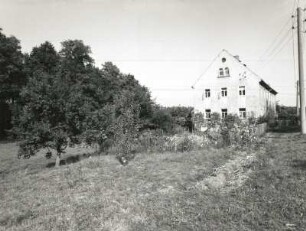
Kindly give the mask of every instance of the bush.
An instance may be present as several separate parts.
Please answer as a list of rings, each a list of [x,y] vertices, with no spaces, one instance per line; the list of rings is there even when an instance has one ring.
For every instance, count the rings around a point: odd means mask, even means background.
[[[198,135],[185,132],[171,136],[164,135],[162,130],[154,130],[152,131],[145,131],[140,134],[138,140],[138,144],[137,142],[138,147],[137,151],[139,152],[148,153],[157,152],[161,153],[166,152],[185,152],[199,149],[204,147],[207,143],[203,135]]]
[[[155,130],[148,130],[144,131],[139,135],[138,140],[138,152],[162,152],[166,151],[166,145],[167,141],[166,136],[162,133],[164,133],[163,130],[159,129]]]
[[[117,118],[113,132],[115,137],[111,147],[108,151],[117,155],[117,157],[123,157],[126,159],[130,159],[134,157],[135,153],[147,153],[180,152],[186,152],[207,148],[211,146],[219,148],[229,147],[240,148],[251,148],[258,147],[261,140],[256,133],[256,119],[242,120],[235,115],[228,115],[225,119],[221,119],[219,114],[213,113],[210,121],[206,122],[207,130],[204,132],[198,132],[194,133],[184,132],[170,136],[161,129],[151,130],[144,130],[140,132],[137,128],[137,122],[132,118],[135,113],[131,113],[126,108],[120,118]]]
[[[190,151],[196,148],[196,146],[189,137],[188,135],[184,135],[180,141],[179,141],[177,145],[177,149],[175,149],[179,152],[185,152]]]
[[[123,157],[127,159],[133,159],[134,155],[137,150],[137,138],[139,133],[140,123],[139,115],[140,109],[140,105],[132,100],[133,94],[127,92],[121,97],[116,99],[114,108],[115,112],[115,117],[111,123],[107,128],[106,134],[108,138],[106,139],[102,138],[104,142],[107,141],[112,144],[108,151],[115,153],[118,158]]]
[[[199,112],[197,114],[196,112],[193,116],[194,130],[200,130],[201,127],[205,125],[204,124],[205,122],[203,113]]]
[[[256,133],[256,120],[252,119],[246,120],[241,120],[238,116],[234,115],[228,115],[224,120],[220,119],[220,116],[213,114],[211,120],[207,124],[207,129],[204,135],[209,141],[210,145],[218,147],[225,147],[229,146],[242,148],[249,147],[253,147],[257,146],[260,140]]]

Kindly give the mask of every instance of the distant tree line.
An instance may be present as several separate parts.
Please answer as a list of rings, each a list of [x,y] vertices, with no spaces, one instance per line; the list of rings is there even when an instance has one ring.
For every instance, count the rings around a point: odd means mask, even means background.
[[[283,120],[297,120],[297,111],[296,107],[291,106],[277,105],[276,109],[278,117],[278,119]]]
[[[8,37],[0,30],[0,138],[10,136],[22,140],[19,156],[30,157],[43,148],[50,149],[49,154],[55,150],[59,158],[68,145],[81,142],[97,143],[106,148],[125,134],[133,134],[146,129],[160,129],[166,133],[174,133],[180,129],[187,130],[192,130],[192,108],[186,107],[163,107],[157,104],[152,100],[150,92],[145,86],[140,85],[133,75],[121,73],[118,67],[110,62],[104,63],[101,68],[95,66],[90,47],[86,45],[80,40],[67,40],[62,42],[59,53],[50,42],[45,42],[39,46],[33,48],[29,54],[23,54],[21,50],[20,41],[13,36]]]

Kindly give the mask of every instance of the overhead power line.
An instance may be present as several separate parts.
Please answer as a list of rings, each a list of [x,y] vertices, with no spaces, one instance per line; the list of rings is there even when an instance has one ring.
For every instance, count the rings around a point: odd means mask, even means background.
[[[263,63],[260,69],[262,69],[266,67],[268,63],[269,64],[276,56],[276,55],[280,53],[292,39],[292,37],[290,36],[286,36],[286,39],[285,37],[283,41],[279,44],[277,48],[279,49],[277,51],[276,48],[273,54],[271,54],[270,58]]]
[[[271,52],[269,52],[267,57],[269,57],[273,56],[279,47],[282,46],[283,42],[288,38],[289,35],[290,37],[290,33],[292,30],[292,28],[289,28],[280,40],[276,43],[274,48],[273,48]]]
[[[220,52],[210,63],[204,71],[205,72],[201,73],[194,83],[192,84],[191,88],[194,89],[194,87],[202,77],[202,76],[206,74],[206,73],[214,62],[218,57],[220,54]]]
[[[276,42],[277,42],[279,38],[282,34],[285,29],[286,29],[289,24],[291,20],[291,18],[289,18],[285,23],[279,32],[276,36],[275,38],[268,47],[263,53],[260,57],[259,60],[263,60],[263,59],[270,50],[274,47]]]

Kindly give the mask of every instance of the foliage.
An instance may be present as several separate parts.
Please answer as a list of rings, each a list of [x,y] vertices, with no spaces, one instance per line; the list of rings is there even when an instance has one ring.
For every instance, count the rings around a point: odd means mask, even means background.
[[[23,69],[23,56],[21,52],[20,41],[16,37],[12,36],[9,37],[2,33],[2,29],[0,27],[0,113],[0,138],[7,136],[6,131],[11,128],[11,120],[12,108],[14,108],[19,98],[20,88],[25,84],[26,80],[25,75]]]
[[[289,124],[292,125],[296,125],[298,123],[299,117],[297,115],[297,111],[296,107],[292,107],[280,105],[277,105],[277,110],[278,120],[285,120],[289,121]]]
[[[259,124],[262,123],[266,123],[270,126],[274,126],[272,125],[276,122],[275,121],[277,115],[273,108],[269,107],[267,111],[263,116],[259,117],[257,121]]]
[[[92,67],[94,61],[93,60],[90,56],[91,52],[91,50],[89,46],[84,45],[82,41],[80,40],[67,40],[63,42],[62,43],[62,48],[59,53],[59,55],[61,58],[61,67],[63,74],[68,80],[72,82],[81,81],[85,78],[86,78],[86,71],[87,69]]]
[[[180,141],[179,143],[178,141],[177,147],[177,151],[182,152],[186,152],[190,151],[194,149],[194,145],[192,141],[189,137],[188,135],[184,135]]]
[[[100,144],[101,151],[113,152],[120,157],[132,158],[135,152],[141,150],[146,151],[143,145],[149,150],[174,151],[183,152],[201,148],[209,143],[221,143],[226,146],[242,142],[237,140],[244,136],[243,129],[237,129],[243,125],[238,118],[229,115],[225,120],[220,120],[220,115],[212,113],[209,125],[209,133],[205,135],[192,135],[185,132],[193,130],[193,120],[204,123],[203,116],[199,114],[193,115],[193,109],[189,107],[162,107],[153,103],[149,90],[145,87],[140,85],[133,75],[121,73],[118,67],[110,62],[103,63],[102,68],[94,67],[94,61],[91,56],[91,49],[80,40],[69,40],[62,42],[62,49],[58,53],[50,42],[45,42],[38,47],[34,47],[31,53],[25,56],[23,67],[28,79],[26,86],[21,90],[20,108],[16,111],[13,130],[23,141],[20,146],[20,151],[19,155],[28,158],[42,149],[47,149],[47,157],[51,157],[52,153],[51,149],[56,151],[58,158],[64,153],[67,146],[82,143],[90,145]],[[157,132],[149,132],[148,129],[155,129]]]
[[[118,158],[120,157],[124,157],[128,159],[132,159],[135,152],[136,145],[136,141],[138,136],[138,132],[140,127],[140,123],[139,114],[140,108],[139,104],[134,101],[133,98],[134,96],[132,92],[125,91],[121,97],[116,99],[114,105],[115,113],[115,117],[112,123],[107,129],[107,134],[109,135],[108,139],[111,139],[112,143],[112,150]]]
[[[96,109],[95,101],[89,96],[84,93],[89,84],[87,80],[88,75],[85,74],[85,62],[89,60],[88,55],[84,53],[87,47],[77,40],[74,47],[72,41],[63,42],[63,48],[61,51],[61,60],[57,61],[57,56],[51,44],[47,43],[43,44],[38,48],[34,48],[29,57],[28,64],[28,75],[29,80],[26,86],[21,90],[22,106],[22,110],[16,119],[15,124],[14,131],[24,140],[20,147],[20,155],[27,157],[33,155],[43,148],[52,149],[56,150],[58,157],[62,154],[67,146],[68,140],[72,142],[78,142],[78,137],[87,129],[88,125],[87,121],[91,114]],[[54,60],[52,66],[50,60]]]
[[[257,124],[256,120],[251,119],[249,120],[241,120],[237,115],[233,115],[229,114],[225,119],[220,119],[220,115],[213,113],[210,121],[206,123],[207,129],[204,134],[209,140],[210,144],[218,147],[222,147],[231,146],[239,148],[247,148],[258,147],[261,141],[256,132],[256,128]]]
[[[28,84],[22,90],[21,94],[23,106],[22,111],[15,123],[14,131],[24,140],[21,146],[20,155],[24,153],[24,157],[28,157],[35,154],[37,152],[42,148],[50,148],[56,150],[59,155],[62,153],[67,145],[67,140],[70,130],[69,124],[65,123],[67,114],[65,110],[69,104],[67,86],[63,85],[58,79],[51,75],[41,72],[36,72],[29,80]]]
[[[167,135],[161,130],[145,130],[147,131],[142,131],[138,137],[137,147],[136,151],[140,153],[140,152],[145,153],[150,153],[179,152],[186,152],[194,150],[198,150],[202,149],[207,146],[207,140],[205,136],[197,134],[193,134],[185,131],[179,134],[171,135]]]
[[[38,47],[34,47],[31,52],[30,55],[26,55],[25,58],[25,65],[24,63],[25,68],[24,68],[27,75],[30,76],[36,71],[40,71],[48,73],[56,73],[60,59],[59,55],[58,54],[53,45],[49,42],[45,42]]]
[[[175,125],[182,127],[191,132],[192,130],[192,120],[193,108],[191,107],[178,106],[175,106],[166,108],[170,113],[170,115],[173,117]]]
[[[133,141],[136,137],[139,129],[147,124],[151,116],[153,102],[152,101],[148,89],[142,86],[135,80],[134,76],[122,74],[116,66],[109,62],[105,63],[101,69],[92,66],[94,62],[90,55],[91,51],[89,46],[84,45],[81,40],[67,40],[62,43],[62,48],[58,54],[51,43],[46,42],[33,49],[26,59],[25,66],[28,82],[21,92],[21,108],[14,120],[14,127],[13,132],[24,141],[20,145],[19,157],[28,158],[46,147],[48,158],[52,154],[51,149],[56,151],[58,158],[63,153],[68,144],[72,145],[80,143],[85,143],[90,145],[99,144],[104,151],[115,145],[119,154],[126,155],[132,152]]]
[[[196,130],[200,130],[201,128],[202,127],[203,127],[205,122],[203,113],[199,112],[198,113],[194,113],[193,119],[194,129]]]
[[[19,40],[13,36],[8,37],[2,33],[2,29],[0,27],[0,101],[10,100],[14,101],[18,98],[20,87],[24,85],[25,81],[25,77],[23,73],[23,56],[21,52],[21,48]]]
[[[153,113],[151,121],[154,126],[154,128],[160,129],[167,133],[173,133],[174,129],[174,121],[169,111],[168,111],[163,107],[156,105],[153,109]]]
[[[153,108],[153,113],[151,121],[153,128],[162,129],[165,133],[170,134],[176,134],[181,132],[182,131],[192,131],[193,125],[192,119],[193,113],[193,108],[189,107],[178,106],[170,107],[164,107],[157,105]]]
[[[159,129],[151,130],[147,129],[149,130],[144,130],[139,134],[138,139],[138,145],[137,150],[140,154],[140,152],[145,153],[150,153],[154,152],[161,153],[166,151],[166,147],[165,145],[166,141],[165,136],[163,130]]]

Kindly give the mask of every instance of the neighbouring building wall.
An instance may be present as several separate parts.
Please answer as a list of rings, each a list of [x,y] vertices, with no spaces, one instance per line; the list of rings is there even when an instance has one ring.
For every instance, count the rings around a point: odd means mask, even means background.
[[[268,111],[268,110],[272,110],[275,114],[276,110],[276,95],[270,92],[266,89],[264,87],[260,86],[259,93],[259,103],[260,107],[259,110],[261,115],[265,115]]]

